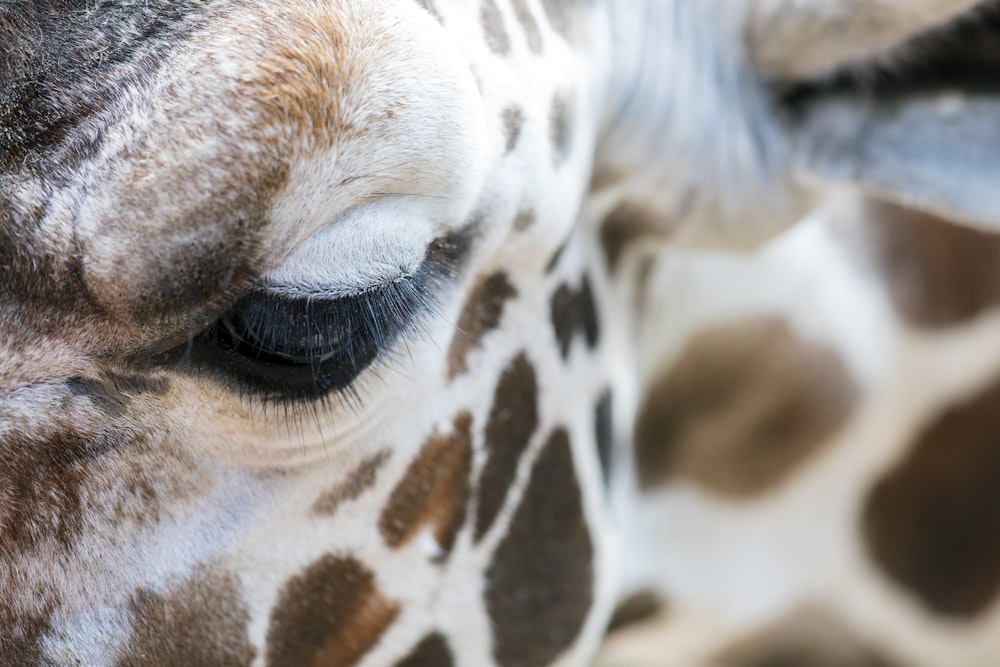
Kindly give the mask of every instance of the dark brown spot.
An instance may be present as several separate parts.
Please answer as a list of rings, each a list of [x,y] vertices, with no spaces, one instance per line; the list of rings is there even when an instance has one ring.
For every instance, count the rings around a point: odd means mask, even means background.
[[[594,349],[599,341],[599,325],[596,308],[588,277],[584,274],[579,291],[565,283],[561,284],[553,295],[550,306],[552,323],[563,359],[567,359],[574,336],[579,333],[583,336],[589,349]]]
[[[600,396],[594,410],[594,426],[596,447],[605,483],[609,482],[612,459],[613,429],[612,395],[610,389],[606,389]]]
[[[332,666],[349,667],[355,664],[376,645],[384,632],[396,618],[399,610],[396,604],[385,599],[378,590],[373,574],[354,558],[326,555],[314,563],[302,574],[290,580],[282,592],[271,618],[267,636],[269,665]]]
[[[626,626],[636,624],[650,619],[663,611],[664,607],[661,597],[654,592],[646,590],[632,594],[618,603],[608,624],[607,632],[611,633]]]
[[[132,635],[126,650],[117,663],[120,667],[138,667],[144,665],[155,665],[185,667],[248,666],[257,654],[247,637],[247,627],[250,617],[242,601],[236,576],[223,572],[204,571],[163,595],[140,588],[130,604],[133,615]]]
[[[492,51],[499,55],[506,55],[510,50],[510,41],[500,12],[493,0],[481,0],[480,17],[487,44]]]
[[[437,632],[424,638],[405,659],[396,664],[396,667],[453,667],[454,661],[452,653],[446,639]]]
[[[379,527],[386,542],[390,547],[397,548],[406,544],[417,534],[421,526],[430,525],[445,557],[449,554],[464,519],[469,495],[469,477],[472,457],[471,438],[472,416],[462,412],[454,419],[452,432],[446,435],[436,434],[430,437],[393,491],[380,517]]]
[[[542,51],[542,37],[537,23],[526,3],[525,0],[512,0],[512,4],[517,18],[522,27],[528,47],[533,53],[540,54]]]
[[[333,515],[342,503],[358,498],[361,494],[375,483],[378,471],[390,458],[389,450],[383,450],[367,458],[348,474],[344,480],[335,487],[317,499],[312,508],[312,513],[320,515]]]
[[[996,384],[977,396],[952,407],[932,422],[920,435],[909,454],[875,486],[864,506],[863,529],[870,553],[891,578],[911,592],[933,612],[965,618],[985,611],[995,600],[1000,589],[1000,507],[996,497],[1000,484],[1000,412],[1000,384]]]
[[[506,274],[502,272],[497,272],[480,281],[467,298],[458,322],[456,334],[450,346],[448,358],[449,367],[448,372],[450,380],[468,371],[467,360],[469,352],[480,345],[485,335],[499,326],[504,310],[506,302],[517,295],[517,291],[511,284]]]
[[[502,113],[502,118],[505,140],[505,154],[510,153],[516,146],[522,130],[523,124],[523,113],[518,107],[510,106],[504,109]]]
[[[506,367],[497,384],[494,400],[485,431],[485,442],[488,457],[479,480],[479,494],[476,527],[477,541],[485,534],[500,511],[510,486],[514,479],[519,461],[538,425],[537,387],[534,369],[525,354],[521,353]]]
[[[857,398],[854,383],[837,353],[824,345],[797,337],[784,322],[775,318],[760,318],[722,325],[702,332],[685,347],[674,367],[654,382],[643,398],[635,429],[635,444],[641,487],[649,488],[675,478],[689,479],[727,497],[747,497],[762,493],[785,480],[796,467],[817,451],[847,418]]]
[[[561,428],[552,433],[536,463],[526,490],[507,533],[497,550],[486,574],[486,604],[494,629],[494,656],[502,667],[539,667],[549,664],[575,640],[592,605],[593,569],[593,546],[583,513],[581,494],[574,468],[568,433]]]
[[[669,226],[652,212],[630,202],[619,203],[603,220],[600,231],[600,237],[606,262],[610,271],[614,273],[626,251],[638,241],[665,234]]]
[[[567,96],[558,93],[553,97],[550,119],[550,133],[553,149],[553,156],[555,164],[562,164],[569,155],[571,146],[572,132],[572,109]]]
[[[917,326],[936,327],[953,325],[970,319],[989,309],[1000,305],[1000,235],[952,224],[934,216],[888,204],[870,203],[867,210],[869,219],[865,221],[864,250],[872,258],[883,277],[889,295],[897,311],[909,322]]]
[[[118,445],[116,437],[109,433],[81,434],[74,431],[65,431],[43,438],[15,434],[5,440],[0,448],[0,533],[6,548],[27,550],[47,540],[54,540],[66,547],[71,546],[82,522],[82,489],[95,462]]]
[[[526,209],[519,212],[515,218],[513,226],[516,231],[525,231],[534,224],[536,219],[534,211],[530,209]]]
[[[897,663],[888,661],[886,657],[858,637],[837,620],[822,612],[809,610],[802,610],[767,630],[742,641],[727,650],[709,663],[714,667],[894,667]]]

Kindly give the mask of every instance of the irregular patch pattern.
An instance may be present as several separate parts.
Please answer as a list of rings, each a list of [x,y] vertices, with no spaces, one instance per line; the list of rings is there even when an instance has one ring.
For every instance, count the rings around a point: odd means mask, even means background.
[[[731,497],[748,497],[763,493],[786,479],[791,472],[824,444],[849,415],[857,398],[854,382],[837,354],[823,345],[800,338],[780,319],[760,318],[719,326],[702,332],[685,347],[674,366],[653,383],[645,393],[635,426],[634,439],[641,486],[645,489],[677,479],[689,479],[713,491]]]
[[[452,653],[446,639],[440,633],[434,633],[424,638],[405,659],[397,663],[396,667],[453,667],[454,661]]]
[[[274,665],[297,665],[351,667],[375,646],[384,632],[395,619],[399,611],[397,604],[385,599],[379,591],[373,574],[355,558],[327,555],[318,560],[286,585],[272,614],[267,636],[268,663]]]
[[[996,409],[1000,402],[1000,383],[947,410],[922,431],[907,456],[874,487],[863,509],[864,536],[873,558],[892,579],[934,612],[959,618],[976,616],[997,601],[1000,587],[1000,505],[995,498],[1000,485],[1000,424]]]
[[[957,325],[990,309],[1000,306],[1000,235],[960,226],[927,214],[893,205],[872,202],[868,206],[864,239],[866,251],[871,254],[896,309],[909,323],[924,327],[940,327]]]
[[[520,108],[513,106],[509,106],[504,109],[502,113],[502,119],[505,141],[505,153],[509,153],[514,150],[521,135],[524,119],[524,115]]]
[[[244,667],[250,664],[256,653],[247,636],[247,627],[250,617],[241,599],[238,581],[234,576],[219,570],[209,569],[201,572],[165,594],[144,590],[138,590],[130,605],[133,613],[132,634],[125,652],[118,662],[119,667],[137,667],[141,665],[159,665],[165,667]]]
[[[458,322],[456,334],[452,341],[448,355],[448,370],[449,378],[454,378],[468,371],[468,356],[471,351],[480,345],[486,334],[497,328],[500,324],[506,303],[517,295],[517,290],[512,286],[506,273],[498,272],[486,277],[472,290],[464,306]]]
[[[503,22],[503,17],[493,0],[482,0],[480,11],[480,16],[487,44],[492,51],[501,56],[506,55],[510,50],[510,40]]]
[[[522,28],[528,46],[531,51],[536,54],[541,54],[543,49],[542,37],[538,25],[525,1],[527,0],[512,0],[512,4],[517,18]]]
[[[550,134],[552,143],[554,164],[560,165],[569,157],[572,137],[572,110],[568,97],[563,94],[557,94],[553,97],[550,119]]]
[[[486,603],[495,631],[494,656],[502,667],[541,667],[548,664],[573,642],[586,620],[593,599],[593,546],[583,511],[581,492],[575,470],[568,433],[560,427],[550,435],[536,463],[523,498],[487,572]]]
[[[452,432],[446,435],[435,434],[426,442],[417,458],[412,462],[403,477],[393,491],[380,517],[379,528],[389,547],[399,548],[413,539],[422,526],[430,526],[441,550],[441,557],[446,557],[450,552],[465,516],[469,492],[469,478],[472,455],[471,437],[472,417],[467,413],[462,413],[454,419]]]
[[[640,240],[664,233],[668,225],[661,221],[651,212],[633,203],[626,201],[616,206],[603,220],[600,229],[600,238],[606,262],[611,273],[616,272],[626,251]]]
[[[568,358],[574,336],[579,333],[584,337],[588,348],[594,349],[599,341],[600,330],[597,310],[588,277],[584,275],[579,289],[574,289],[565,283],[561,284],[553,294],[550,306],[551,320],[563,360]]]
[[[312,508],[313,514],[332,516],[342,503],[356,499],[365,491],[374,485],[379,470],[390,458],[390,450],[383,450],[364,460],[337,486],[316,500]]]
[[[522,352],[506,367],[498,382],[492,407],[485,431],[485,443],[488,458],[478,481],[478,505],[475,534],[477,541],[486,533],[501,509],[517,470],[517,466],[538,425],[537,386],[534,368]]]

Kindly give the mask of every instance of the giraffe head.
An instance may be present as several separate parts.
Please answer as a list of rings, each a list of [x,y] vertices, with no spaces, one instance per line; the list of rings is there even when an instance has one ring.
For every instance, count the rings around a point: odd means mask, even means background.
[[[334,0],[102,3],[38,0],[0,14],[0,123],[0,623],[0,662],[74,664],[554,665],[583,663],[594,652],[614,601],[618,555],[608,484],[620,478],[608,464],[621,456],[638,382],[630,345],[636,237],[744,243],[793,220],[785,164],[823,116],[812,104],[792,130],[779,121],[763,79],[786,75],[783,61],[753,40],[784,13],[777,3],[746,3],[731,26],[699,3],[497,0],[479,2]]]

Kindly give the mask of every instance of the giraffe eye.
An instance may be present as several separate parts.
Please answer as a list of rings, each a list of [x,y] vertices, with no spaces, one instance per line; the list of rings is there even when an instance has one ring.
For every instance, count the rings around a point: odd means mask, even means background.
[[[202,336],[196,362],[220,369],[237,381],[240,391],[277,399],[313,399],[346,387],[381,354],[389,350],[400,337],[410,331],[416,316],[433,300],[422,271],[357,295],[338,298],[285,297],[267,292],[256,292],[240,299]]]

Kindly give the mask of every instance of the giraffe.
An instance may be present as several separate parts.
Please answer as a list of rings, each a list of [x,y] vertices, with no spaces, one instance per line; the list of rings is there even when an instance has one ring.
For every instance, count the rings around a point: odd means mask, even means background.
[[[146,0],[30,0],[2,5],[0,174],[0,663],[74,665],[569,666],[594,660],[617,602],[645,586],[690,608],[723,607],[712,642],[739,641],[721,660],[754,660],[755,636],[799,603],[820,606],[817,640],[803,651],[857,645],[857,654],[924,664],[986,664],[996,644],[985,625],[949,636],[948,621],[989,605],[991,578],[980,589],[952,577],[921,589],[924,561],[898,563],[898,544],[927,547],[885,466],[902,444],[887,436],[854,484],[810,483],[810,472],[853,462],[863,430],[840,432],[882,367],[854,377],[890,334],[885,303],[869,305],[875,347],[834,326],[827,341],[808,325],[843,316],[841,294],[800,316],[793,301],[767,300],[769,275],[823,281],[822,269],[843,270],[847,299],[878,300],[863,268],[846,269],[829,229],[877,216],[920,232],[917,210],[959,222],[962,239],[996,226],[993,193],[973,171],[989,165],[990,96],[943,104],[938,90],[911,95],[903,74],[887,98],[857,85],[869,68],[914,57],[939,30],[981,45],[989,66],[987,4],[966,0],[746,2],[567,0]],[[809,585],[838,581],[820,563],[805,575],[768,572],[763,596],[740,596],[740,581],[688,525],[708,517],[752,556],[759,537],[696,492],[702,487],[753,513],[761,497],[792,509],[858,492],[862,482],[878,484],[866,520],[871,557],[889,576],[852,578],[835,605]],[[709,385],[734,369],[777,397],[754,404],[724,451],[676,442],[658,418],[686,407],[725,428]],[[726,328],[731,302],[711,289],[676,310],[728,262],[739,284],[724,293],[773,308]],[[748,458],[740,443],[754,443],[756,419],[787,415],[792,446]],[[878,593],[888,585],[910,588],[944,618],[917,648],[907,646],[935,617],[891,615],[901,599]],[[797,378],[784,362],[746,361],[772,343],[815,375]],[[965,471],[979,491],[990,450],[978,444]],[[948,419],[943,394],[912,407],[913,417]],[[870,648],[864,621],[886,623],[888,638]],[[969,392],[980,376],[971,371],[946,389]],[[992,304],[985,287],[968,305],[975,316]],[[795,523],[775,561],[794,557]],[[797,256],[828,259],[796,274]],[[956,130],[941,119],[955,113],[969,121]],[[597,660],[617,660],[613,640]],[[904,249],[932,265],[920,244]],[[993,353],[983,341],[983,374]]]

